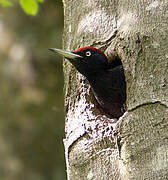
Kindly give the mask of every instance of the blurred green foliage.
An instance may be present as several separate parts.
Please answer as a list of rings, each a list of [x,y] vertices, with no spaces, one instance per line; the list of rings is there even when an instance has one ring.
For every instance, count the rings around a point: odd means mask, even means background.
[[[0,5],[3,7],[12,6],[13,4],[11,0],[0,0]]]
[[[38,3],[41,2],[43,2],[43,0],[20,0],[20,4],[23,9],[27,14],[32,15],[36,15],[38,11],[38,5],[39,7]]]
[[[0,175],[0,179],[5,180],[62,180],[66,179],[63,142],[64,134],[64,119],[63,96],[63,83],[62,60],[54,54],[49,52],[47,48],[54,47],[60,48],[61,46],[63,23],[63,12],[61,0],[48,0],[43,2],[40,7],[37,16],[27,16],[16,3],[12,7],[4,8],[0,8],[0,91]]]
[[[37,14],[39,7],[39,3],[41,3],[44,1],[42,0],[19,0],[20,5],[25,12],[26,13],[29,15],[33,15],[33,16]],[[13,1],[11,0],[0,0],[0,5],[3,7],[11,6],[13,5]]]

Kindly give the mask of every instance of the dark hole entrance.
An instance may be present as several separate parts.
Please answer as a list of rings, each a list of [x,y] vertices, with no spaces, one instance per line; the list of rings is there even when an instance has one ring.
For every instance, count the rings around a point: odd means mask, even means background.
[[[121,60],[117,55],[113,60],[109,62],[109,68],[111,69],[117,67],[117,66],[121,66],[122,65],[122,61]]]
[[[122,62],[120,57],[119,56],[115,56],[109,63],[109,67],[110,71],[113,71],[112,76],[114,77],[115,75],[115,81],[113,77],[112,80],[115,83],[111,83],[113,84],[113,88],[112,86],[111,89],[117,89],[118,87],[118,90],[114,91],[112,90],[111,94],[113,94],[111,100],[112,104],[113,98],[115,102],[118,103],[118,106],[114,107],[115,111],[119,113],[115,113],[118,115],[117,119],[123,115],[126,110],[126,84],[124,70]]]

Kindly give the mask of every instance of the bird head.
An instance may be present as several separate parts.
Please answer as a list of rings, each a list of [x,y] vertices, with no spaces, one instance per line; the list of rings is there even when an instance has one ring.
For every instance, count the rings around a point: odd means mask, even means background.
[[[79,48],[72,52],[62,50],[53,48],[51,48],[49,49],[64,57],[69,60],[71,64],[73,64],[78,71],[82,74],[87,77],[91,75],[91,74],[95,74],[105,70],[108,69],[108,60],[105,54],[98,49],[95,48],[90,46],[86,46],[88,47]]]

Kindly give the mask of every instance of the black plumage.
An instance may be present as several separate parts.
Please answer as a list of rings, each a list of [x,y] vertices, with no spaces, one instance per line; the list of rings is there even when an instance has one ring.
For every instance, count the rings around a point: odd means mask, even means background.
[[[98,103],[103,110],[103,111],[109,115],[114,118],[118,118],[123,115],[125,111],[126,93],[126,85],[124,71],[121,61],[119,59],[112,61],[109,63],[107,58],[103,52],[102,52],[98,49],[91,47],[83,47],[85,48],[80,48],[76,50],[73,52],[67,52],[62,50],[54,49],[50,49],[65,57],[71,62],[82,75],[84,75],[89,82],[93,91],[95,97]]]

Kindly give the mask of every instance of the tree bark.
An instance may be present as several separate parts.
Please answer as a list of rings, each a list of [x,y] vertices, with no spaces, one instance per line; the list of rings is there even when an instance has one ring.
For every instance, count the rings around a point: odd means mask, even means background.
[[[64,48],[67,50],[73,50],[77,48],[90,45],[104,50],[110,60],[116,54],[121,58],[125,71],[127,87],[127,113],[116,123],[114,119],[109,119],[99,108],[94,98],[89,85],[85,78],[81,75],[66,61],[64,62],[65,82],[65,98],[66,114],[65,129],[66,137],[64,141],[66,158],[67,172],[68,179],[77,180],[83,180],[87,179],[91,180],[132,179],[167,179],[168,175],[168,82],[168,2],[160,0],[156,1],[151,0],[147,1],[138,0],[134,1],[124,0],[112,1],[85,0],[87,1],[75,0],[71,1],[64,0],[65,29],[64,30]],[[118,149],[116,146],[116,132],[120,139],[119,145],[121,146],[120,158],[118,155]]]

